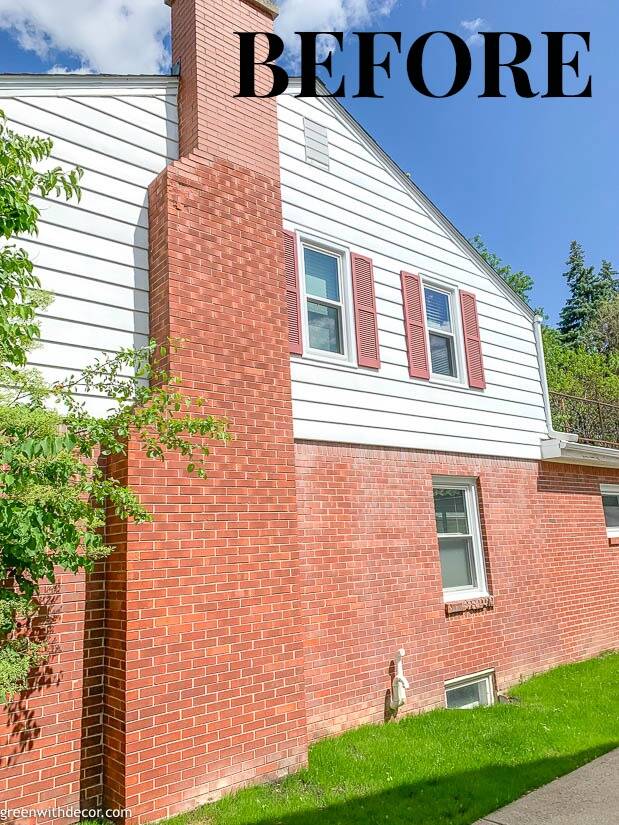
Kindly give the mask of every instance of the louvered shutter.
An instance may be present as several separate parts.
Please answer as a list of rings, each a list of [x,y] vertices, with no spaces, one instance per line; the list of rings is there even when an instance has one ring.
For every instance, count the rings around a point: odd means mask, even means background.
[[[286,285],[286,296],[289,332],[290,354],[303,355],[303,348],[298,270],[297,246],[295,233],[284,229],[284,250]]]
[[[380,365],[380,359],[373,268],[371,259],[357,254],[351,253],[351,262],[356,330],[358,366],[378,369]]]
[[[469,385],[472,388],[485,389],[486,385],[477,308],[476,296],[468,292],[460,291],[460,299],[462,320]]]
[[[401,279],[404,313],[404,320],[409,366],[409,373],[412,378],[430,379],[430,368],[426,336],[426,326],[423,303],[421,279],[418,275],[405,272],[401,272]]]

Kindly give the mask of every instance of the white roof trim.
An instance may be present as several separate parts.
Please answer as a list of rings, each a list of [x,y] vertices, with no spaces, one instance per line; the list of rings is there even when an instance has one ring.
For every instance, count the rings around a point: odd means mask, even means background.
[[[614,468],[619,468],[619,449],[600,447],[576,442],[554,439],[541,442],[542,461]]]
[[[143,75],[40,74],[39,74],[0,74],[0,97],[17,96],[84,96],[93,95],[100,96],[130,93],[135,96],[177,95],[179,78],[175,76]]]
[[[503,280],[470,243],[430,199],[380,146],[365,129],[348,111],[338,99],[329,96],[329,89],[317,80],[318,98],[331,108],[336,116],[340,117],[366,146],[389,170],[404,187],[410,190],[423,204],[430,214],[442,227],[467,256],[472,258],[485,272],[511,302],[533,322],[535,315],[534,310],[524,302],[516,292]],[[291,78],[288,89],[289,94],[300,89],[300,78]]]

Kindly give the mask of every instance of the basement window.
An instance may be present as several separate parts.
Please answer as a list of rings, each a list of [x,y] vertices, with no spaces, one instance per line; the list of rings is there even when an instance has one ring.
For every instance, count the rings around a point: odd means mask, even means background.
[[[493,705],[495,700],[494,691],[494,671],[489,670],[481,673],[452,680],[445,683],[446,707],[450,709],[471,709],[476,707]]]
[[[317,123],[304,118],[305,147],[306,157],[306,162],[323,170],[329,171],[330,164],[328,132],[327,128]]]
[[[619,538],[619,485],[601,485],[601,492],[606,525],[609,538]]]

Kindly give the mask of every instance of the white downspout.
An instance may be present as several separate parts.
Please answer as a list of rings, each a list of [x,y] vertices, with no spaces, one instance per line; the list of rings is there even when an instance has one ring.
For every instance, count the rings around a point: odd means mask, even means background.
[[[551,405],[547,378],[542,331],[542,326],[543,320],[541,316],[535,314],[534,323],[534,332],[536,343],[537,356],[543,395],[548,433],[548,438],[565,442],[578,442],[578,435],[556,431],[553,426]]]

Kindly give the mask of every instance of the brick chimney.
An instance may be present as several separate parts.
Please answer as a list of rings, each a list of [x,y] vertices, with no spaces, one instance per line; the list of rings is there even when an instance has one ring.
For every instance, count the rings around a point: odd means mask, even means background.
[[[104,726],[104,778],[108,807],[129,808],[132,822],[149,822],[196,806],[238,786],[279,776],[299,767],[307,757],[299,589],[299,557],[277,127],[275,100],[234,99],[238,86],[238,40],[234,31],[271,31],[276,10],[264,0],[172,0],[173,60],[180,62],[180,159],[168,166],[150,188],[150,331],[158,340],[183,339],[182,351],[170,354],[169,370],[182,378],[186,391],[206,397],[209,411],[228,417],[235,440],[231,446],[213,448],[206,481],[187,477],[184,460],[172,455],[164,466],[148,460],[134,444],[117,470],[139,491],[154,514],[154,523],[144,526],[109,524],[109,537],[118,547],[107,568],[107,636]]]

